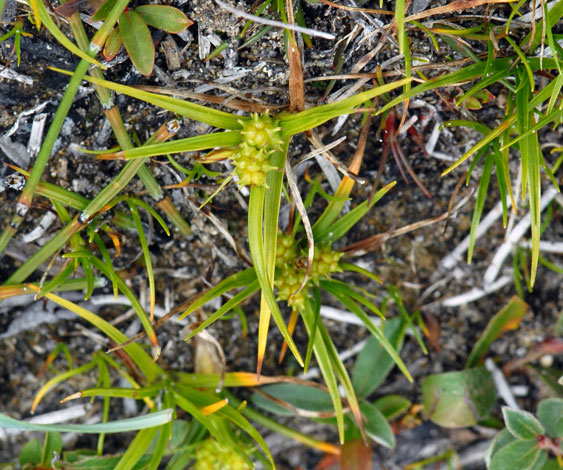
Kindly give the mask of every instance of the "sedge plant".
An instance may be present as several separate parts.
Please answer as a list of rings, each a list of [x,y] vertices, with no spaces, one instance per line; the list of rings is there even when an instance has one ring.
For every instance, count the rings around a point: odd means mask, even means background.
[[[356,159],[315,224],[310,223],[306,212],[315,197],[316,188],[302,202],[288,156],[293,136],[308,131],[340,115],[357,111],[363,103],[403,86],[402,94],[386,103],[376,114],[389,117],[397,105],[428,91],[473,82],[471,88],[456,97],[456,105],[475,110],[488,87],[500,83],[508,92],[502,123],[494,128],[470,119],[450,121],[446,126],[468,126],[484,136],[444,173],[450,172],[473,156],[467,180],[479,163],[484,162],[471,229],[469,262],[475,245],[475,232],[481,216],[493,169],[496,173],[506,225],[508,200],[517,208],[510,181],[509,158],[517,151],[522,175],[521,197],[528,197],[531,217],[532,251],[530,285],[534,285],[539,257],[542,168],[556,187],[556,178],[543,156],[536,133],[546,126],[561,123],[563,108],[560,93],[563,83],[560,60],[562,51],[551,28],[563,15],[561,1],[548,12],[547,5],[536,29],[520,42],[510,37],[510,20],[503,31],[491,25],[478,29],[457,29],[438,24],[430,27],[417,23],[420,15],[405,16],[405,2],[396,2],[395,19],[400,50],[404,58],[406,79],[375,87],[336,103],[298,111],[239,116],[178,99],[151,93],[105,80],[95,56],[104,46],[109,51],[108,37],[121,38],[127,48],[134,25],[114,24],[125,16],[145,32],[148,22],[138,11],[126,13],[127,0],[117,0],[109,10],[100,31],[89,41],[76,11],[69,18],[77,46],[63,36],[41,0],[29,0],[37,28],[43,23],[59,41],[82,58],[70,81],[18,203],[13,218],[0,237],[1,253],[26,216],[35,193],[48,197],[65,227],[10,276],[0,295],[35,294],[57,302],[98,327],[131,358],[138,370],[118,363],[105,353],[96,354],[90,362],[57,375],[40,391],[38,401],[49,388],[71,376],[97,369],[100,377],[99,386],[75,394],[69,398],[101,396],[107,409],[107,397],[139,398],[154,415],[159,406],[179,410],[191,415],[203,438],[209,434],[213,440],[191,448],[187,456],[212,454],[218,443],[232,444],[240,429],[252,438],[262,460],[274,464],[261,437],[246,419],[251,417],[268,427],[268,419],[214,390],[220,377],[169,375],[139,347],[102,319],[51,292],[86,285],[86,297],[98,282],[93,269],[101,273],[131,300],[156,351],[158,345],[153,326],[132,291],[114,271],[109,252],[96,228],[100,227],[114,240],[101,216],[118,203],[130,208],[120,221],[137,230],[150,279],[151,260],[138,208],[143,206],[160,222],[159,216],[140,200],[120,194],[130,180],[139,175],[155,202],[185,234],[190,230],[168,202],[144,163],[148,158],[175,153],[209,151],[197,164],[229,159],[234,167],[232,179],[251,190],[248,211],[248,240],[253,266],[225,279],[179,313],[182,318],[224,293],[234,294],[224,305],[190,333],[191,337],[259,292],[258,374],[233,373],[224,377],[224,387],[267,384],[268,378],[260,375],[272,316],[295,360],[307,368],[314,353],[321,370],[342,442],[348,425],[365,437],[362,406],[354,380],[350,378],[320,317],[321,290],[329,294],[358,316],[389,357],[410,377],[396,346],[365,312],[383,315],[367,293],[338,280],[339,273],[352,270],[373,278],[373,274],[345,261],[345,253],[334,246],[392,187],[391,183],[344,215],[343,208],[350,195],[361,159]],[[128,160],[122,171],[91,202],[40,181],[52,149],[79,86],[84,78],[95,86],[121,149],[96,158]],[[134,148],[108,90],[127,95],[216,128],[217,132],[164,143],[178,129],[166,128],[167,137]],[[420,74],[422,83],[412,87],[410,76],[412,72],[408,28],[419,28],[437,45],[437,35],[475,63],[431,80]],[[173,428],[168,421],[140,431],[131,446],[114,468],[131,468],[152,448],[148,468],[158,468]],[[49,282],[25,283],[40,264],[56,256],[68,243],[71,248],[64,256],[68,263]],[[279,211],[284,196],[300,212],[282,232],[279,226]],[[304,355],[298,348],[291,335],[300,320],[310,336]],[[108,367],[125,377],[131,388],[110,387]],[[487,43],[487,55],[478,55],[456,38]],[[528,449],[543,459],[550,450],[535,443],[517,443],[513,446]],[[546,40],[554,57],[534,57],[531,52]],[[556,73],[555,78],[539,89],[539,73]],[[87,248],[81,231],[98,247],[100,258]],[[338,388],[342,385],[352,418],[346,416]],[[84,279],[68,280],[79,263],[84,270]],[[286,304],[291,314],[287,325],[279,304]],[[499,55],[496,46],[502,40],[508,53]],[[247,463],[250,455],[239,447],[237,454]],[[144,64],[137,67],[146,72],[153,68]],[[151,301],[154,308],[154,288],[151,284]],[[199,440],[186,440],[188,447]],[[403,106],[402,123],[408,108]]]

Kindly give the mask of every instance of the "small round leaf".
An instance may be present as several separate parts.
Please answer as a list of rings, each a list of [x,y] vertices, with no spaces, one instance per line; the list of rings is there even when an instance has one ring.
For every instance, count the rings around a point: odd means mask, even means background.
[[[502,410],[507,428],[516,438],[524,440],[535,440],[537,435],[544,434],[545,430],[540,422],[531,414],[527,412],[514,409],[505,406]]]
[[[542,467],[538,464],[547,460],[547,453],[539,448],[535,441],[527,440],[526,441],[518,440],[503,447],[493,456],[489,470],[530,470]]]
[[[551,437],[563,437],[563,398],[549,398],[541,401],[539,405],[537,414],[540,421],[545,428],[547,433]]]

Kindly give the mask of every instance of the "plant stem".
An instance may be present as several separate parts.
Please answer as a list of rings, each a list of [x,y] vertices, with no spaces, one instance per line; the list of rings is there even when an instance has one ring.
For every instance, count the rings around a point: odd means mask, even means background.
[[[166,214],[168,218],[180,231],[183,235],[187,235],[191,233],[191,229],[171,200],[166,196],[158,183],[147,167],[143,163],[138,172],[138,176],[158,207]],[[134,148],[126,129],[122,118],[117,107],[113,103],[111,92],[106,88],[100,85],[94,84],[94,86],[107,118],[122,150]],[[69,23],[76,41],[81,49],[86,50],[88,46],[88,39],[82,22],[77,12],[69,19]],[[94,68],[91,72],[92,76],[104,80],[104,75],[100,69]],[[163,141],[161,139],[157,140],[151,139],[149,143],[158,143]]]
[[[5,284],[16,284],[24,282],[31,273],[41,264],[60,249],[70,238],[73,235],[79,231],[95,216],[104,209],[107,204],[124,188],[135,175],[146,159],[147,158],[134,160],[126,164],[125,166],[114,180],[104,188],[100,192],[84,209],[79,216],[75,218],[47,243],[42,247],[11,275]],[[166,130],[166,124],[160,128]]]
[[[43,143],[25,187],[16,204],[16,210],[9,224],[0,237],[0,253],[2,253],[24,219],[30,207],[36,187],[42,175],[57,138],[77,92],[79,86],[90,65],[86,60],[82,59],[77,66],[60,103]],[[86,52],[90,57],[94,57],[101,48],[100,44],[104,43],[122,11],[127,7],[129,0],[117,0],[102,27],[95,35]]]

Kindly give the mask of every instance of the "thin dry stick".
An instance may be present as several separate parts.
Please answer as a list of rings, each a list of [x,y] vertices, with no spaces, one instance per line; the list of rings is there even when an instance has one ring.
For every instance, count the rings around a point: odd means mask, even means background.
[[[526,50],[528,53],[534,41],[536,30],[536,17],[535,19],[536,11],[536,0],[533,0],[532,13],[532,17],[531,22],[532,28],[530,34],[530,38],[528,44],[526,48]]]
[[[377,14],[393,16],[395,12],[391,11],[378,9],[370,9],[358,7],[353,7],[342,5],[332,2],[328,0],[320,0],[323,4],[347,11],[351,11],[372,14]]]
[[[476,7],[484,4],[503,3],[510,3],[517,0],[458,0],[443,6],[420,12],[414,15],[411,15],[405,18],[405,22],[422,19],[431,16],[439,14],[443,14]]]
[[[343,136],[331,143],[326,145],[319,148],[315,148],[315,149],[304,156],[294,165],[296,167],[322,153],[328,151],[337,146],[345,140],[346,140],[346,136]]]
[[[287,49],[287,53],[289,61],[289,66],[290,74],[289,76],[290,112],[298,112],[303,110],[305,102],[304,95],[303,72],[303,68],[301,60],[301,51],[298,45],[293,30],[288,34],[289,38]],[[288,20],[288,24],[293,25],[295,24],[294,18],[292,0],[286,0],[286,8]]]
[[[436,223],[449,218],[454,213],[467,203],[472,196],[475,188],[470,188],[470,189],[462,200],[456,205],[452,211],[448,211],[439,216],[413,223],[398,229],[374,235],[361,241],[348,246],[341,250],[343,252],[348,256],[362,256],[388,240]]]
[[[476,7],[484,4],[505,3],[510,3],[517,0],[458,0],[443,6],[420,12],[409,16],[404,19],[405,22],[427,18],[427,17],[439,14],[443,14]],[[328,0],[319,0],[324,4],[343,10],[385,15],[393,16],[394,12],[392,11],[345,6],[333,2]],[[393,25],[388,25],[385,27],[390,27]]]
[[[300,286],[296,292],[292,294],[292,296],[298,294],[304,287],[308,281],[314,257],[314,239],[311,225],[303,202],[298,188],[296,178],[288,158],[286,159],[285,168],[285,173],[296,208],[301,216],[304,229],[306,233],[308,245],[308,251],[307,266],[304,278]]]
[[[257,23],[290,30],[301,33],[330,40],[334,40],[335,36],[331,34],[307,28],[301,27],[297,25],[292,25],[277,21],[249,14],[241,10],[232,7],[226,3],[220,0],[214,0],[218,5],[235,15]]]
[[[325,158],[336,167],[336,169],[340,172],[345,176],[350,178],[360,184],[364,184],[366,183],[365,179],[359,177],[355,174],[350,171],[343,163],[339,162],[337,158],[327,149],[325,147],[318,135],[314,130],[306,133],[306,135],[311,144],[315,147],[319,153],[322,153]]]

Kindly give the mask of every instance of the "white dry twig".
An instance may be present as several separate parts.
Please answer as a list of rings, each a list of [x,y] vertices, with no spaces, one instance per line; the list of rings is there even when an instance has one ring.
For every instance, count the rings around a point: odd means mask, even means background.
[[[23,242],[28,244],[36,240],[41,237],[57,218],[57,216],[51,211],[47,211],[43,216],[40,221],[38,225],[30,232],[22,237]]]
[[[280,22],[253,15],[237,9],[220,0],[214,0],[218,5],[235,15],[257,23],[292,30],[296,32],[331,40],[335,40],[335,36],[329,33],[321,32],[313,29],[301,27],[297,25]]]
[[[363,326],[364,324],[356,315],[344,310],[338,309],[330,306],[322,305],[320,311],[320,315],[324,318],[343,323],[354,325]],[[379,317],[371,316],[370,319],[378,328],[381,324],[381,320]]]
[[[517,403],[508,383],[507,382],[501,370],[496,366],[494,362],[490,357],[485,360],[485,368],[491,372],[493,381],[496,389],[499,395],[505,402],[509,407],[520,410],[520,408]]]
[[[46,113],[39,113],[34,116],[33,122],[27,146],[27,153],[33,158],[38,154],[41,146],[44,128],[47,120],[48,114]]]
[[[34,81],[33,82],[33,78],[27,75],[21,74],[10,69],[5,68],[0,71],[0,77],[9,80],[14,80],[19,82],[25,85],[32,85]]]
[[[540,241],[539,248],[540,252],[546,253],[563,254],[563,242]],[[530,240],[519,243],[519,246],[530,249],[532,248],[532,244]]]
[[[482,289],[478,288],[471,289],[471,290],[462,294],[452,297],[447,298],[441,303],[445,307],[457,307],[475,301],[492,293],[508,285],[512,280],[512,276],[503,276],[496,281],[489,284],[485,283],[486,287]]]

